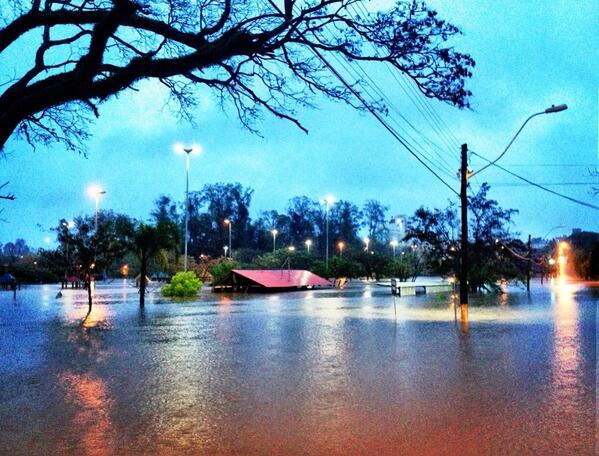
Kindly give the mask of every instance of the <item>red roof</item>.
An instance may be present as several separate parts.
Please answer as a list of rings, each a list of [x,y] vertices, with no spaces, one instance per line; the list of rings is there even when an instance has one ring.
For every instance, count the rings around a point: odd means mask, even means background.
[[[267,288],[283,288],[294,287],[317,286],[332,286],[329,281],[309,271],[305,270],[242,270],[234,269],[232,272],[257,283]]]

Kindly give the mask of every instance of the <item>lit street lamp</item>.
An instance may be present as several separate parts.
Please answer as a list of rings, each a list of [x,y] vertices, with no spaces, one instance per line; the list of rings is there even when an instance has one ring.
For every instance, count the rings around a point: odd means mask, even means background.
[[[176,144],[174,147],[175,152],[179,154],[185,153],[186,157],[186,186],[185,197],[186,201],[185,216],[184,260],[184,271],[187,271],[187,266],[188,262],[187,260],[188,236],[189,206],[189,172],[190,162],[189,157],[191,153],[195,154],[199,154],[201,151],[201,147],[198,145],[194,145],[190,147],[186,147],[181,144]]]
[[[365,244],[365,249],[363,250],[368,251],[369,249],[370,239],[367,237],[366,236],[363,240],[363,241]]]
[[[398,245],[398,241],[394,239],[390,242],[391,247],[392,245],[393,253],[393,258],[395,258],[396,254],[396,249]]]
[[[307,248],[308,256],[310,253],[310,248],[312,244],[312,241],[309,239],[305,241],[305,244]]]
[[[325,204],[325,221],[326,241],[325,258],[326,268],[328,271],[329,255],[329,211],[330,207],[334,202],[334,198],[332,195],[328,195],[320,201]]]
[[[339,250],[341,258],[343,256],[343,252],[345,245],[345,243],[343,242],[339,242],[338,245]]]
[[[233,256],[232,255],[231,235],[231,231],[232,223],[230,219],[225,219],[224,221],[225,225],[228,225],[228,234],[229,236],[228,241],[228,245],[229,257]]]
[[[228,246],[223,246],[224,254],[225,259],[227,256],[227,254]]]
[[[272,229],[271,231],[273,238],[273,253],[275,252],[276,244],[276,235],[278,234],[278,230],[276,229]]]
[[[89,185],[87,192],[89,196],[95,198],[95,230],[97,233],[98,225],[98,218],[99,204],[99,200],[101,195],[106,194],[106,191],[104,190],[100,187],[96,185],[91,185],[90,187]]]
[[[290,252],[294,252],[295,250],[295,246],[292,245],[288,247],[288,251]]]

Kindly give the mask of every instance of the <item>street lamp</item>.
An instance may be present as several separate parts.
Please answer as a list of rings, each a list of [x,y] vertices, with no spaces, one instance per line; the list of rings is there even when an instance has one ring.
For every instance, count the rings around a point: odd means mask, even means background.
[[[307,248],[308,256],[310,253],[310,248],[312,244],[312,241],[309,239],[308,238],[305,242],[305,244]]]
[[[532,118],[540,115],[560,112],[569,108],[566,104],[561,104],[556,106],[554,105],[542,111],[533,114],[528,117],[521,126],[514,136],[510,141],[502,153],[494,160],[490,162],[477,171],[472,173],[468,176],[470,178],[486,169],[491,166],[497,163],[506,153],[520,133],[526,125]]]
[[[396,254],[396,249],[398,245],[398,241],[394,239],[390,242],[391,247],[392,245],[393,253],[393,258],[395,258]]]
[[[184,271],[187,271],[188,259],[187,261],[188,241],[189,202],[189,173],[190,161],[189,157],[192,153],[197,155],[202,151],[201,146],[197,145],[192,145],[191,147],[187,147],[182,144],[178,143],[174,147],[175,152],[179,154],[185,153],[186,159],[186,186],[185,197],[186,201],[185,216],[185,225],[184,258]]]
[[[96,185],[90,185],[87,190],[88,196],[95,198],[95,230],[97,233],[98,225],[98,220],[99,202],[100,196],[106,194],[106,191],[100,187]]]
[[[364,237],[363,240],[363,241],[365,244],[365,249],[363,250],[368,251],[370,242],[370,239],[368,237]]]
[[[325,203],[325,223],[326,241],[325,258],[326,268],[328,271],[329,255],[329,211],[330,207],[334,202],[334,197],[331,195],[329,195],[321,199],[321,203]]]
[[[343,250],[345,246],[345,243],[343,242],[339,242],[338,245],[339,250],[341,258],[343,255]]]
[[[288,251],[290,252],[294,252],[295,250],[295,246],[292,245],[288,247]]]
[[[271,231],[273,238],[273,253],[275,252],[276,244],[276,235],[278,234],[278,230],[276,229],[272,229]]]
[[[223,246],[224,254],[225,259],[227,256],[227,254],[228,246]]]
[[[228,225],[228,235],[229,233],[228,243],[229,257],[233,256],[232,255],[231,236],[231,231],[232,223],[230,219],[225,219],[224,221],[225,225]]]

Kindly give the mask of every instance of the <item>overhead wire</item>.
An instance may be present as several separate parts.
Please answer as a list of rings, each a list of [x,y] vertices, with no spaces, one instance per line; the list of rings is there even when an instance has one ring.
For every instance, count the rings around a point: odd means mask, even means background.
[[[548,188],[542,185],[532,181],[511,171],[496,163],[493,163],[493,166],[529,184],[554,195],[564,199],[568,200],[577,204],[597,210],[599,210],[599,206],[583,201],[555,191]],[[483,156],[474,151],[470,151],[475,155],[480,158],[489,163],[492,161],[487,159]]]
[[[402,136],[398,134],[396,130],[387,123],[381,116],[364,98],[352,85],[347,82],[339,72],[322,54],[316,47],[310,47],[311,52],[320,60],[347,89],[375,118],[402,146],[432,174],[452,192],[459,196],[459,193],[429,165],[420,156]],[[284,15],[283,11],[275,4],[273,0],[267,0],[270,4],[279,14]],[[305,39],[304,32],[297,30],[295,31],[301,38]]]

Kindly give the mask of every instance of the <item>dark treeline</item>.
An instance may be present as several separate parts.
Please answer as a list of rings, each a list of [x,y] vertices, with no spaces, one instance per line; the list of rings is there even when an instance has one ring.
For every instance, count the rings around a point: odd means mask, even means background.
[[[375,200],[369,200],[361,207],[349,201],[341,200],[330,205],[328,214],[329,226],[329,269],[325,265],[326,205],[305,196],[291,198],[283,211],[269,210],[258,214],[254,220],[250,215],[253,190],[238,183],[215,183],[190,193],[188,263],[203,281],[224,273],[232,267],[275,269],[290,262],[293,268],[308,269],[327,277],[395,277],[406,280],[425,273],[450,277],[458,275],[461,246],[458,206],[451,202],[443,209],[420,208],[407,220],[405,236],[392,246],[391,238],[399,233],[390,230],[395,221],[390,215],[388,207]],[[4,269],[12,271],[24,281],[51,281],[70,275],[92,275],[96,277],[137,276],[143,271],[150,275],[169,276],[182,269],[182,256],[184,241],[184,203],[164,195],[157,198],[147,220],[139,221],[126,214],[103,211],[99,212],[97,228],[94,215],[80,216],[69,222],[62,218],[55,229],[58,248],[32,252],[21,238],[2,247]],[[524,280],[528,266],[535,273],[553,274],[548,265],[557,244],[551,241],[544,249],[532,252],[530,263],[528,248],[510,229],[515,210],[501,208],[497,201],[488,198],[489,186],[485,183],[469,199],[469,284],[472,291],[496,289],[500,280]],[[599,233],[583,233],[570,237],[575,271],[580,278],[599,277]],[[224,247],[229,243],[229,225],[224,220],[230,221],[233,258],[224,258]],[[343,242],[343,252],[338,248]]]
[[[228,245],[229,232],[225,220],[231,221],[232,246],[233,252],[243,249],[262,251],[273,251],[273,230],[277,231],[275,240],[277,248],[293,246],[299,249],[304,248],[307,240],[312,241],[311,248],[315,253],[325,254],[325,226],[326,210],[324,204],[303,195],[290,199],[284,211],[269,210],[261,212],[254,220],[250,216],[253,190],[238,183],[217,183],[205,185],[200,191],[190,192],[189,223],[189,240],[188,251],[190,256],[197,257],[201,255],[218,256],[223,254],[223,247]],[[329,233],[330,249],[343,241],[347,250],[360,250],[364,245],[360,233],[364,232],[370,240],[369,247],[373,250],[388,249],[388,207],[375,200],[368,200],[362,208],[349,201],[342,200],[332,204],[329,211]],[[182,226],[184,219],[184,204],[164,195],[156,200],[151,216],[155,222],[164,221],[174,222]]]

